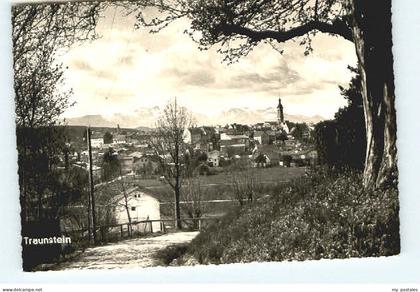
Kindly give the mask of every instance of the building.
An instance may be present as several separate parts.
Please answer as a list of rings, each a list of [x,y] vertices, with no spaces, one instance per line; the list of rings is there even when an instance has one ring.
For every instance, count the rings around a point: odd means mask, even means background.
[[[253,156],[254,161],[258,155],[263,154],[266,158],[266,165],[262,165],[265,166],[269,166],[267,165],[274,166],[279,166],[280,163],[281,151],[277,146],[273,145],[257,145],[256,151],[254,151]]]
[[[220,163],[220,152],[216,150],[212,151],[207,154],[207,162],[209,166],[214,167],[218,167]]]
[[[149,155],[142,155],[138,157],[136,155],[134,158],[133,166],[133,170],[136,174],[151,175],[155,173],[156,169],[158,169],[159,165],[157,156]]]
[[[253,136],[255,141],[256,141],[261,145],[265,145],[269,144],[270,138],[268,134],[264,131],[255,131]]]
[[[283,106],[281,102],[281,98],[279,98],[279,102],[277,108],[277,115],[278,123],[279,125],[283,123],[284,123],[284,119]]]
[[[94,182],[96,183],[102,180],[102,168],[96,165],[92,165],[92,173]],[[86,172],[89,173],[89,164],[85,162],[74,162],[72,165],[77,168],[81,169]]]
[[[282,130],[283,131],[287,134],[289,133],[289,128],[285,120],[284,119],[283,106],[281,102],[281,98],[279,98],[279,102],[277,108],[277,114],[278,130]]]
[[[127,205],[132,224],[134,222],[149,220],[160,220],[160,203],[158,199],[147,193],[136,188],[134,188],[127,191]],[[114,203],[114,214],[117,224],[121,224],[128,223],[128,217],[124,194],[119,194]],[[162,231],[161,224],[160,222],[153,222],[149,223],[133,224],[133,231],[142,232],[158,232]]]
[[[195,127],[185,130],[183,134],[183,138],[184,142],[190,144],[194,150],[199,150],[205,152],[209,152],[216,148],[217,148],[217,136],[216,130],[212,127],[203,126],[201,127]]]
[[[295,150],[293,151],[284,151],[281,153],[280,160],[280,166],[290,167],[298,166],[313,165],[317,164],[318,160],[318,154],[316,150],[305,150],[297,151],[299,150]]]
[[[246,153],[244,152],[248,151],[249,145],[249,137],[245,135],[229,135],[225,133],[222,133],[220,137],[220,151],[225,154],[237,154],[235,155]]]
[[[133,171],[134,157],[128,156],[119,155],[118,158],[120,164],[121,170],[121,174],[124,175],[132,172]]]
[[[126,135],[120,134],[116,134],[113,138],[113,144],[125,144],[127,143],[127,139]]]
[[[91,136],[91,147],[94,148],[102,148],[104,144],[103,135],[99,132],[93,132]]]

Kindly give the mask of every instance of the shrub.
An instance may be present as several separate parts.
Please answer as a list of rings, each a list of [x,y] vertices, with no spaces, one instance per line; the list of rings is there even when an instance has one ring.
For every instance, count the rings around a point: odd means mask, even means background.
[[[291,181],[289,184],[279,185],[274,189],[269,199],[250,205],[239,207],[199,234],[192,242],[188,252],[194,256],[200,263],[225,263],[259,261],[307,260],[309,259],[384,256],[398,254],[400,249],[398,213],[399,209],[397,189],[369,191],[362,188],[362,175],[355,173],[348,173],[333,176],[322,173]]]
[[[171,245],[163,249],[158,251],[154,257],[158,261],[158,265],[162,265],[166,266],[170,265],[173,260],[178,258],[182,256],[186,253],[188,246],[187,242],[182,244]]]

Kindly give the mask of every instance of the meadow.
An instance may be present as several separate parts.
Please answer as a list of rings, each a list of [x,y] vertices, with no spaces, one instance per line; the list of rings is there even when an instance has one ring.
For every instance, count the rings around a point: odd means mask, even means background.
[[[199,180],[199,198],[195,197],[194,208],[199,205],[201,216],[220,216],[225,214],[240,204],[233,193],[231,176],[235,173],[223,171],[213,175],[200,175],[194,179],[196,184]],[[305,174],[306,168],[304,167],[285,168],[281,167],[272,167],[268,168],[251,168],[247,170],[255,178],[258,185],[258,196],[262,197],[276,189],[282,185]],[[136,187],[142,189],[158,199],[161,204],[161,217],[167,219],[173,217],[174,207],[174,193],[170,186],[165,182],[158,178],[160,177],[144,179],[138,176],[128,176],[124,178],[124,184],[126,189]],[[186,181],[185,180],[181,189],[181,210],[183,217],[190,217],[189,211],[191,211],[192,206],[191,199],[186,195],[187,191]],[[106,189],[108,194],[113,194],[121,192],[121,181],[115,181],[99,188],[99,191]]]

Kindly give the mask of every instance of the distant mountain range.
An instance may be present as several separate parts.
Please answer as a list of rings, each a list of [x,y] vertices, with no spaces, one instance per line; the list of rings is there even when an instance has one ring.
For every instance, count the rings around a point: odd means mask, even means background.
[[[156,121],[160,114],[160,107],[153,107],[151,108],[144,108],[136,110],[132,114],[118,113],[108,117],[100,115],[86,115],[81,117],[69,118],[64,119],[68,125],[76,125],[85,126],[89,125],[93,127],[115,127],[118,125],[122,128],[154,127]],[[194,120],[197,125],[222,125],[235,123],[244,124],[254,124],[259,122],[272,121],[276,121],[277,112],[276,108],[270,107],[265,109],[234,108],[224,111],[212,116],[208,116],[204,114],[196,113],[192,113]],[[285,114],[285,119],[294,122],[316,123],[326,119],[323,117],[318,115],[314,116],[294,115]]]

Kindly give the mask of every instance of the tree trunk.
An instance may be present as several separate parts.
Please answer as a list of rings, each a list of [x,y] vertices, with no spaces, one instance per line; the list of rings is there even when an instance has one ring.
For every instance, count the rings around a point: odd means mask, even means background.
[[[181,219],[180,212],[180,191],[179,178],[176,178],[175,191],[175,213],[176,229],[182,229]]]
[[[125,207],[127,215],[128,222],[127,226],[128,224],[128,234],[130,238],[132,235],[132,222],[130,213],[130,209],[128,203],[128,201],[126,193],[124,193],[125,203]]]
[[[366,155],[364,174],[364,186],[370,188],[378,188],[397,183],[396,130],[396,119],[392,49],[391,26],[391,0],[348,0],[352,14],[352,31],[358,59],[362,85],[362,93],[364,109],[367,140]]]
[[[127,214],[128,224],[128,233],[131,238],[132,235],[132,222],[130,212],[130,208],[128,200],[128,196],[124,183],[124,179],[122,174],[122,170],[121,165],[119,169],[120,173],[120,177],[121,187],[123,193],[124,199],[124,206]]]

